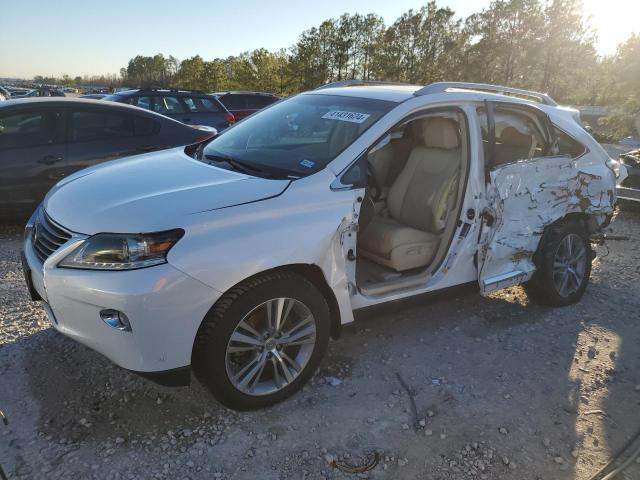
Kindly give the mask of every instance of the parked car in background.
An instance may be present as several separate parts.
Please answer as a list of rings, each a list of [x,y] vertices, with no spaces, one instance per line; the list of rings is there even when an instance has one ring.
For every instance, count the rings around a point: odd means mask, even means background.
[[[618,198],[628,205],[632,205],[636,208],[640,206],[640,148],[620,155],[619,160],[626,171],[626,177],[619,179],[617,190]]]
[[[92,93],[94,94],[89,94],[81,95],[79,98],[91,99],[98,100],[104,99],[108,94],[100,94]]]
[[[237,120],[215,96],[198,91],[153,89],[134,89],[120,92],[104,97],[105,100],[129,104],[159,113],[189,125],[203,125],[215,128],[219,132],[223,131]]]
[[[38,95],[38,91],[34,89],[16,89],[11,91],[11,98],[12,98],[37,97]]]
[[[54,98],[8,100],[0,104],[0,218],[26,219],[42,200],[47,192],[57,181],[78,170],[105,161],[177,146],[196,143],[212,137],[215,133],[198,130],[158,114],[130,106],[91,100]]]
[[[532,300],[555,307],[577,303],[586,290],[594,257],[589,238],[608,225],[614,212],[617,165],[577,121],[575,110],[558,106],[547,94],[481,84],[379,85],[347,80],[295,96],[253,115],[201,147],[173,149],[95,167],[58,183],[29,221],[24,234],[25,275],[33,300],[42,300],[53,328],[102,353],[118,365],[159,381],[188,384],[192,370],[224,405],[238,409],[259,408],[288,398],[310,379],[326,351],[330,336],[338,336],[342,325],[355,321],[353,311],[476,281],[483,296],[522,283]]]
[[[621,182],[621,186],[640,190],[640,148],[620,155],[619,158],[620,162],[624,165],[627,171],[627,177]]]
[[[227,92],[219,92],[213,93],[220,101],[234,116],[238,121],[282,99],[274,94],[263,92],[239,91],[229,91]]]
[[[5,88],[0,86],[0,95],[1,99],[7,100],[11,98],[11,93]]]
[[[37,96],[42,97],[64,97],[66,96],[63,90],[59,89],[51,88],[42,88],[37,90]]]

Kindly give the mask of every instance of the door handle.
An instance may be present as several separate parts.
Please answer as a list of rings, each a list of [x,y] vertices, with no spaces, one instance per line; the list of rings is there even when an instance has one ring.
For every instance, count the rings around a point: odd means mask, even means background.
[[[187,122],[191,121],[191,118],[183,118],[183,122]]]
[[[46,165],[52,165],[59,162],[63,160],[62,156],[49,155],[45,155],[36,162]]]

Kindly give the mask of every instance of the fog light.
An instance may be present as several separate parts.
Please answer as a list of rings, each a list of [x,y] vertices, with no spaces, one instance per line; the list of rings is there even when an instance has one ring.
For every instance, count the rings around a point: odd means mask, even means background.
[[[131,326],[128,317],[122,312],[112,309],[106,309],[101,311],[100,312],[100,317],[106,324],[115,329],[123,331],[131,331]]]

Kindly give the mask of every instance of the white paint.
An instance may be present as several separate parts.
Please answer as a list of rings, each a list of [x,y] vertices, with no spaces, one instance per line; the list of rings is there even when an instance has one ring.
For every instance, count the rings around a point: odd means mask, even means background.
[[[481,279],[523,280],[535,269],[531,257],[545,226],[571,212],[593,214],[601,224],[610,212],[615,198],[614,177],[604,164],[606,153],[575,121],[570,111],[546,106],[539,106],[561,128],[589,147],[590,153],[577,160],[550,158],[504,166],[492,172],[490,188],[485,187],[483,149],[475,109],[485,98],[533,105],[528,101],[492,94],[462,91],[412,97],[417,87],[385,87],[328,89],[308,94],[347,95],[401,101],[321,171],[296,181],[260,179],[197,162],[175,149],[112,162],[84,170],[62,182],[49,193],[44,203],[49,216],[69,230],[82,233],[40,265],[27,238],[25,245],[27,260],[34,273],[34,284],[61,323],[55,328],[97,350],[124,368],[145,371],[165,370],[189,365],[192,345],[201,320],[222,293],[251,276],[270,269],[295,264],[312,265],[319,268],[338,303],[342,324],[353,321],[353,310]],[[337,177],[362,153],[398,122],[418,110],[457,105],[467,113],[470,132],[469,176],[459,218],[470,225],[467,234],[462,236],[462,225],[456,228],[454,239],[441,267],[419,286],[374,297],[355,292],[355,264],[347,259],[348,251],[357,249],[357,221],[363,189],[335,188]],[[57,262],[83,237],[101,232],[137,233],[164,230],[182,227],[186,234],[168,254],[168,264],[135,271],[113,272],[58,269]],[[116,308],[126,312],[134,328],[131,333],[112,330],[99,319],[99,309]],[[493,228],[480,230],[479,214],[485,209],[493,210],[497,220]],[[473,260],[479,248],[482,270],[479,275]],[[466,220],[465,212],[472,208],[478,213],[473,220]],[[510,275],[517,270],[524,275]]]

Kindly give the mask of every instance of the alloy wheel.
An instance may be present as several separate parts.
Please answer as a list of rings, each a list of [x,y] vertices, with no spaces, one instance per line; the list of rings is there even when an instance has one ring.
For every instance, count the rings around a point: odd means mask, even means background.
[[[587,254],[583,239],[578,235],[571,233],[564,237],[558,246],[554,259],[553,270],[553,279],[556,290],[560,296],[567,298],[578,291],[583,283],[586,270]]]
[[[316,338],[316,324],[315,319],[308,307],[298,300],[290,298],[274,298],[255,307],[238,323],[228,342],[225,357],[227,375],[234,387],[246,394],[255,396],[271,394],[281,390],[293,382],[304,369],[313,354]]]

